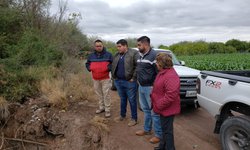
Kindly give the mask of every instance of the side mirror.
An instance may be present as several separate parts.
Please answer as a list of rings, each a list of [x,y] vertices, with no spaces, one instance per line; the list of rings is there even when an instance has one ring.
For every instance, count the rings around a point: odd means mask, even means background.
[[[182,66],[185,66],[185,61],[179,61]]]

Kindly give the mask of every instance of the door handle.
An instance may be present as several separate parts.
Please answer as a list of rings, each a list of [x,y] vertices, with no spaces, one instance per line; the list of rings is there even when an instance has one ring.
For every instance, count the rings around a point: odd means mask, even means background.
[[[237,83],[237,81],[235,80],[230,80],[227,82],[231,85],[236,85]]]
[[[201,77],[203,79],[207,78],[207,75],[202,74]]]

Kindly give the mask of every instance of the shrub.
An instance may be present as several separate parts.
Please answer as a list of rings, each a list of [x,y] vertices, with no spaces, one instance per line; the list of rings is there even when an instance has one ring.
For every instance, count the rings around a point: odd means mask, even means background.
[[[10,113],[9,112],[8,107],[8,103],[5,99],[5,98],[0,96],[0,122],[6,121],[6,120],[8,117]]]
[[[26,31],[17,45],[13,45],[8,47],[8,58],[2,59],[0,61],[2,65],[1,74],[4,74],[0,76],[1,85],[0,94],[4,96],[8,101],[17,101],[21,103],[25,101],[27,97],[32,97],[38,95],[38,86],[39,81],[44,77],[41,76],[49,74],[53,75],[48,68],[55,66],[60,66],[61,64],[63,54],[61,51],[57,51],[55,47],[45,40],[35,31],[31,30],[32,31]]]
[[[25,98],[33,96],[37,94],[36,81],[36,76],[33,76],[29,74],[30,73],[25,71],[25,70],[23,70],[19,72],[15,74],[16,73],[7,73],[3,78],[1,77],[4,82],[1,89],[1,93],[7,100],[11,101],[15,101],[24,102]]]
[[[37,32],[27,31],[26,31],[18,44],[15,46],[17,53],[15,58],[16,58],[19,64],[26,66],[34,65],[39,66],[44,65],[42,66],[54,65],[59,65],[62,58],[63,54],[62,52],[57,50],[54,46],[49,44],[49,42],[43,39]]]

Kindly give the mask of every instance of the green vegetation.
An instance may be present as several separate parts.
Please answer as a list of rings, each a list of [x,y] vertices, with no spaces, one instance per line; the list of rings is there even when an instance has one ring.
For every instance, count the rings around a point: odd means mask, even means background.
[[[187,66],[201,70],[243,70],[250,69],[250,42],[242,41],[234,39],[230,40],[225,43],[219,42],[207,42],[203,41],[187,42],[189,41],[181,42],[177,43],[169,46],[169,47],[162,45],[159,46],[159,48],[168,49],[172,50],[178,57],[180,61],[181,60],[185,61]]]
[[[194,55],[205,54],[224,53],[228,53],[245,52],[249,52],[250,48],[250,42],[242,41],[234,39],[227,41],[225,44],[221,42],[213,42],[197,41],[193,42],[187,41],[181,42],[174,44],[173,44],[168,47],[169,46],[160,45],[159,48],[165,49],[169,49],[173,51],[176,55]]]
[[[82,83],[81,76],[84,67],[82,62],[77,61],[78,56],[86,57],[93,49],[93,43],[98,37],[88,37],[79,30],[78,25],[81,14],[76,13],[72,13],[68,16],[64,16],[67,9],[66,4],[61,0],[59,4],[59,13],[54,15],[49,14],[50,0],[44,0],[40,1],[32,0],[0,0],[0,98],[4,100],[11,101],[25,102],[28,97],[34,97],[42,93],[46,95],[46,90],[41,90],[41,82],[44,87],[51,87],[57,81],[60,88],[56,87],[58,95],[63,95],[63,99],[67,100],[70,95],[77,99],[85,97],[75,93],[81,93],[83,88],[79,88],[72,90],[79,92],[72,93],[70,89],[67,89],[66,85],[76,87],[71,84],[70,76],[75,78],[73,83]],[[168,46],[160,45],[160,48],[171,49],[182,60],[186,61],[187,66],[193,67],[202,70],[237,70],[250,69],[249,62],[250,42],[233,39],[225,43],[215,42],[208,43],[203,41],[189,42],[181,42]],[[114,42],[108,41],[102,39],[105,45],[112,54],[117,53],[116,45]],[[126,38],[130,47],[136,47],[137,43],[135,38]],[[47,95],[51,95],[50,90],[49,88]],[[55,97],[55,101],[61,102]]]
[[[4,0],[0,0],[0,88],[0,96],[8,101],[13,101],[24,102],[29,97],[33,97],[40,94],[39,88],[41,81],[47,78],[56,78],[59,76],[66,79],[67,73],[76,73],[75,70],[69,69],[67,67],[75,68],[80,68],[76,66],[72,66],[73,61],[67,61],[71,58],[73,58],[78,55],[80,49],[89,50],[90,48],[87,37],[78,29],[77,25],[79,14],[71,14],[68,19],[63,19],[65,14],[66,6],[65,4],[61,3],[60,9],[60,13],[53,17],[49,13],[50,1],[48,0],[39,1],[29,0],[14,0],[10,1]],[[78,72],[82,70],[79,69]]]
[[[110,52],[114,55],[116,53],[117,53],[116,43],[108,41],[103,40],[104,42],[105,48],[106,46],[109,52]],[[125,38],[125,41],[126,39],[128,43],[128,47],[132,48],[137,47],[137,39],[135,38]],[[120,40],[119,38],[117,41]]]
[[[230,54],[210,54],[204,55],[184,56],[178,56],[179,60],[181,60],[185,61],[186,65],[187,66],[198,69],[199,70],[250,70],[250,53],[234,53]]]

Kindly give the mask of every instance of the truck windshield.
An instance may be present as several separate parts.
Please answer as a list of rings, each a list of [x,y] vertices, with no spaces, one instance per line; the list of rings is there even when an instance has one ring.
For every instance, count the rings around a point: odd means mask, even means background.
[[[180,63],[174,54],[175,53],[173,53],[169,50],[159,50],[155,49],[157,53],[164,52],[165,53],[166,51],[166,53],[171,55],[172,56],[172,60],[174,65],[182,65]]]

